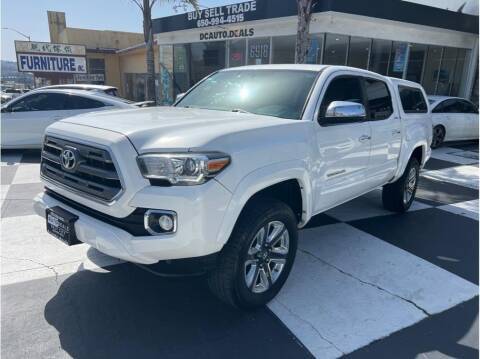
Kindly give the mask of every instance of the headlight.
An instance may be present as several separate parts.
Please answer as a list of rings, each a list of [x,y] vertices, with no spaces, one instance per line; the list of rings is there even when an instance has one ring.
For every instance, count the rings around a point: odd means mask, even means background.
[[[219,152],[206,152],[204,153],[171,153],[165,154],[161,153],[140,155],[137,159],[140,170],[143,176],[148,179],[166,180],[172,184],[177,185],[191,185],[202,184],[223,170],[230,162],[230,158],[227,154]]]

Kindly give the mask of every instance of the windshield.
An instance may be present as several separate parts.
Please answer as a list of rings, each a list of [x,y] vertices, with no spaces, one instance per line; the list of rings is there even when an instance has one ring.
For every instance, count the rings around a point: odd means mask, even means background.
[[[179,101],[179,103],[175,106],[227,111],[244,112],[290,119],[300,119],[303,109],[318,72],[312,71],[286,70],[230,70],[216,73],[202,82]]]

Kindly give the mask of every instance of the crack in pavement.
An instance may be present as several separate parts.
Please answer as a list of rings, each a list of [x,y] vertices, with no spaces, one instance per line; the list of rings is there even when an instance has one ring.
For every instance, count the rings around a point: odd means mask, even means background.
[[[45,264],[31,259],[25,258],[6,257],[0,255],[0,258],[9,260],[26,261],[36,264],[44,268],[48,269],[54,273],[54,279],[57,286],[59,285],[58,278],[59,274],[56,270],[54,266],[50,266]]]
[[[405,298],[382,287],[378,285],[361,279],[353,275],[324,260],[310,252],[306,250],[298,248],[298,250],[314,258],[324,264],[353,279],[354,279],[363,284],[371,286],[377,289],[408,303],[414,306],[418,310],[419,310],[428,317],[432,316],[428,311],[421,307],[416,303],[412,300]]]
[[[277,298],[276,297],[273,301],[278,303],[292,315],[299,320],[305,323],[315,331],[321,339],[328,343],[343,355],[346,355],[347,353],[340,349],[335,343],[328,339],[323,335],[321,333],[312,323],[305,319],[301,317],[290,309],[290,308],[283,303]]]

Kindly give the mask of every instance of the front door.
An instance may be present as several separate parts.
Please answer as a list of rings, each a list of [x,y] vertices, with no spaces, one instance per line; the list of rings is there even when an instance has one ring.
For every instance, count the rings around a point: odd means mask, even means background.
[[[319,157],[316,162],[314,185],[316,198],[314,211],[318,213],[331,207],[335,204],[348,200],[368,190],[365,186],[364,181],[368,166],[370,151],[371,132],[369,123],[363,118],[326,118],[326,110],[329,104],[334,101],[346,101],[364,104],[364,97],[360,77],[348,75],[338,75],[327,82],[326,90],[322,91],[318,120],[315,126]]]

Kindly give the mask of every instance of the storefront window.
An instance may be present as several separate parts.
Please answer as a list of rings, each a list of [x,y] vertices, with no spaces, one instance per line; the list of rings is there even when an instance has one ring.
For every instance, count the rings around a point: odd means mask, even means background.
[[[191,43],[191,72],[190,87],[195,84],[206,76],[220,69],[225,68],[225,58],[226,44],[223,40],[219,42],[213,42]]]
[[[186,44],[182,44],[180,45],[174,45],[173,54],[174,59],[173,64],[173,71],[174,75],[173,80],[174,80],[173,87],[175,97],[179,93],[186,92],[190,86],[189,66],[188,55],[190,45]]]
[[[272,37],[272,44],[273,56],[272,63],[276,64],[291,63],[295,63],[295,50],[296,36],[282,36],[278,37]]]
[[[246,53],[245,55],[246,47],[246,40],[244,39],[238,39],[234,40],[230,40],[229,43],[229,67],[234,67],[241,66],[245,65]]]
[[[388,76],[399,78],[403,78],[403,73],[405,69],[407,58],[408,44],[403,42],[393,42],[391,52],[389,64]]]
[[[369,70],[383,75],[387,74],[388,67],[391,49],[391,41],[385,40],[374,39],[372,43],[371,55],[370,57]]]
[[[460,85],[462,82],[464,74],[464,67],[465,61],[467,57],[467,50],[463,49],[458,49],[457,52],[457,59],[456,63],[454,76],[452,85],[451,90],[449,95],[452,96],[459,96],[460,89]]]
[[[105,60],[103,59],[90,58],[89,60],[88,58],[88,70],[89,74],[95,74],[102,75],[103,79],[103,81],[93,81],[93,83],[98,84],[104,84],[105,80]]]
[[[441,95],[445,96],[450,94],[451,88],[453,87],[453,83],[455,71],[455,67],[457,58],[457,48],[444,48],[443,55],[439,72],[437,88],[436,95]]]
[[[356,67],[358,68],[367,69],[370,50],[371,40],[367,38],[357,37],[352,36],[350,39],[350,46],[348,58],[348,66]]]
[[[345,65],[346,61],[347,50],[348,44],[348,36],[333,34],[327,34],[326,36],[325,49],[323,61],[324,64],[337,65]]]
[[[312,34],[311,37],[310,46],[308,50],[307,55],[306,63],[311,64],[320,64],[322,61],[322,54],[323,46],[324,34]]]
[[[268,64],[270,61],[270,38],[254,38],[248,40],[248,65]]]
[[[439,75],[440,65],[442,53],[442,48],[438,46],[429,46],[427,56],[422,83],[426,93],[430,95],[434,95],[436,90],[437,80]]]
[[[427,46],[418,44],[409,44],[410,49],[409,54],[407,70],[406,79],[415,82],[420,83],[421,81],[422,71],[426,53]]]

